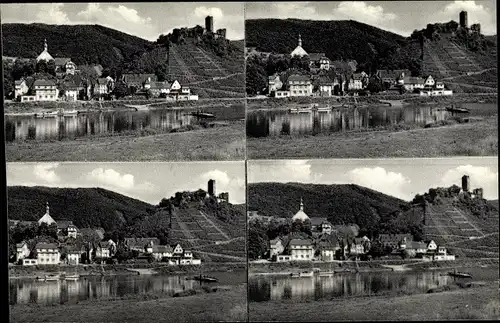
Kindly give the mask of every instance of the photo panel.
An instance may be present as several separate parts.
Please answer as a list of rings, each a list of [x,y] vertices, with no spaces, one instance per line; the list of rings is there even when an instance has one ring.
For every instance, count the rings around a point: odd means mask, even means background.
[[[438,157],[453,156],[498,156],[496,6],[494,1],[469,2],[451,1],[384,1],[375,3],[354,1],[288,2],[247,2],[245,8],[245,30],[247,93],[247,155],[249,159]]]
[[[53,322],[186,322],[247,321],[247,288],[245,163],[233,162],[117,163],[7,163],[9,245],[9,293],[11,321],[20,322],[48,321]]]
[[[138,2],[125,4],[109,3],[75,3],[1,4],[5,105],[6,161],[152,161],[245,160],[244,2],[190,3]]]
[[[498,317],[498,268],[499,254],[498,161],[496,157],[478,158],[408,159],[332,159],[306,160],[248,160],[248,251],[249,321],[332,321],[393,320],[449,320],[465,318],[494,319]]]

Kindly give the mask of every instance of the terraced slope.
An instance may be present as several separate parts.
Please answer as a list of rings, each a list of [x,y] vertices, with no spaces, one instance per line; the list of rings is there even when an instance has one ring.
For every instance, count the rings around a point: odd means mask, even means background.
[[[177,79],[180,83],[191,87],[200,97],[243,97],[245,94],[245,81],[243,73],[243,57],[240,65],[220,57],[211,52],[200,47],[195,44],[194,40],[188,39],[184,44],[171,44],[169,47],[169,79],[173,80]]]
[[[477,52],[473,52],[456,43],[451,35],[445,34],[441,34],[440,40],[426,40],[424,47],[424,75],[431,74],[444,81],[448,87],[458,92],[469,92],[471,88],[482,89],[486,91],[491,90],[496,90],[496,82],[472,82],[475,80],[481,80],[484,73],[494,73],[494,76],[487,76],[490,81],[496,78],[497,63],[496,50],[490,52],[486,54]]]
[[[471,257],[475,258],[480,257],[498,257],[499,231],[498,226],[499,224],[498,211],[495,213],[481,219],[463,208],[456,207],[451,201],[446,200],[441,204],[427,204],[426,223],[424,227],[424,234],[426,239],[435,241],[439,244],[443,244],[447,246],[450,252],[460,257]]]
[[[221,258],[226,261],[230,260],[235,261],[244,261],[245,251],[244,236],[245,238],[245,214],[242,212],[241,218],[237,223],[229,224],[206,212],[201,211],[193,207],[183,209],[175,209],[171,217],[171,236],[172,241],[177,241],[190,247],[193,251],[197,252],[204,261],[210,261],[214,258]]]

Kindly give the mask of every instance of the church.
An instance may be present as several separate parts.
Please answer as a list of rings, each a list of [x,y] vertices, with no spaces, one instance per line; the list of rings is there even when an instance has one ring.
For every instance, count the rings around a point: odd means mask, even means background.
[[[298,45],[290,54],[292,57],[296,56],[300,57],[309,56],[309,64],[311,69],[315,70],[329,70],[331,61],[326,57],[325,53],[310,53],[306,52],[302,46],[302,41],[300,33],[298,36]]]
[[[300,206],[300,208],[298,212],[292,217],[292,221],[295,222],[296,220],[300,220],[304,222],[304,221],[309,220],[310,220],[309,216],[304,212],[304,207],[303,202],[301,197]]]
[[[62,76],[65,74],[69,74],[74,75],[76,71],[76,64],[72,62],[70,58],[58,58],[60,57],[53,58],[51,54],[48,51],[48,46],[46,38],[44,41],[44,49],[41,53],[36,59],[37,63],[43,61],[49,62],[50,61],[54,61],[56,74],[58,76]]]

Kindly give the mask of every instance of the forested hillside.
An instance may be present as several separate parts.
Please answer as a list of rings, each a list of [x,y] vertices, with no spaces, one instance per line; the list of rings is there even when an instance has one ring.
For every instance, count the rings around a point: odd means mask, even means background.
[[[304,212],[310,217],[327,217],[332,224],[357,224],[363,232],[370,234],[381,233],[388,233],[411,232],[415,234],[419,233],[422,216],[421,209],[413,207],[405,201],[356,185],[326,185],[291,183],[253,183],[248,185],[248,200],[249,210],[257,210],[260,215],[291,218],[299,209],[300,198],[304,199]]]
[[[57,25],[35,24],[2,24],[3,56],[26,58],[35,58],[43,51],[44,39],[47,40],[49,53],[54,57],[70,57],[77,65],[94,64],[100,64],[106,68],[116,67],[125,61],[131,61],[133,57],[141,55],[154,47],[154,43],[125,33],[98,25]]]
[[[64,188],[11,186],[7,189],[8,199],[8,213],[9,219],[16,220],[36,221],[45,214],[46,203],[49,202],[50,214],[55,220],[72,220],[76,226],[82,228],[89,228],[102,227],[107,232],[134,223],[146,215],[155,213],[155,206],[102,188],[80,188],[74,189]]]
[[[365,24],[351,20],[347,21],[318,21],[291,19],[282,20],[278,19],[255,19],[246,21],[245,25],[246,41],[247,46],[256,46],[258,50],[265,52],[290,53],[297,45],[298,33],[302,36],[302,46],[308,53],[323,52],[332,60],[348,60],[353,59],[357,61],[360,68],[369,71],[379,68],[406,68],[411,60],[419,58],[418,48],[419,44],[402,36]]]

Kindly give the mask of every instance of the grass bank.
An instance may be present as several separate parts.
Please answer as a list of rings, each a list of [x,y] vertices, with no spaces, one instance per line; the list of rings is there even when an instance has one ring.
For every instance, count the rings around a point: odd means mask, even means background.
[[[206,128],[194,131],[141,136],[86,137],[81,139],[45,142],[28,142],[6,143],[6,158],[8,162],[21,161],[115,161],[171,161],[212,160],[242,160],[245,155],[245,125],[243,121],[235,121],[226,126]]]
[[[104,302],[98,301],[85,302],[73,305],[40,306],[36,305],[15,305],[10,308],[11,320],[15,322],[145,322],[197,322],[206,321],[210,322],[223,321],[245,321],[247,317],[246,292],[246,285],[240,285],[230,290],[213,293],[205,293],[182,297],[167,297],[155,299],[141,300],[137,298]]]
[[[401,130],[387,130],[364,132],[343,132],[303,136],[299,137],[285,136],[258,138],[247,138],[247,150],[248,158],[255,159],[313,158],[373,158],[396,157],[432,157],[455,156],[493,156],[498,154],[498,120],[494,117],[467,123],[459,123],[447,126]]]
[[[461,319],[500,319],[499,310],[500,302],[498,298],[498,287],[496,283],[494,286],[486,286],[427,294],[402,295],[394,296],[356,297],[339,299],[332,301],[296,302],[292,300],[265,302],[250,302],[249,307],[249,321],[305,321],[312,322],[316,321],[387,320],[438,320]]]

